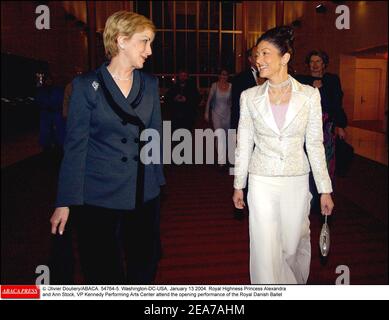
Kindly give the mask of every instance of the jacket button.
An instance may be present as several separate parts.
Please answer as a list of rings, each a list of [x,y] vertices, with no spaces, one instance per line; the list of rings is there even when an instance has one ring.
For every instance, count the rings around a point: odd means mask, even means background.
[[[279,138],[279,141],[282,141],[283,139],[281,135]]]
[[[127,141],[127,139],[126,138],[122,138],[121,141],[124,145]]]
[[[285,159],[282,157],[280,157],[281,162],[283,160]]]
[[[129,159],[126,157],[122,157],[121,160],[123,162],[125,162]]]
[[[134,141],[135,143],[139,143],[139,138],[135,138]]]
[[[138,157],[137,155],[132,158],[137,162],[139,159],[139,155]]]
[[[123,120],[122,123],[122,125],[127,125],[127,121]]]

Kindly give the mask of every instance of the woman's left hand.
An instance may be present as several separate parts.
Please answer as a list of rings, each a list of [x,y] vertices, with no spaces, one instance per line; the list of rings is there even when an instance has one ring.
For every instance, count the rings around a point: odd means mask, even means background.
[[[321,194],[320,200],[321,204],[321,211],[322,215],[331,215],[334,207],[334,204],[332,198],[330,194]]]

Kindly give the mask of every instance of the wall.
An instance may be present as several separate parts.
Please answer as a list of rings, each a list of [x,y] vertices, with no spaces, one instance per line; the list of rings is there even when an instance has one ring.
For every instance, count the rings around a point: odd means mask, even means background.
[[[357,92],[356,83],[356,70],[367,68],[380,70],[381,74],[381,78],[378,101],[378,117],[375,119],[382,121],[383,130],[386,131],[385,113],[387,110],[387,60],[381,59],[376,59],[364,57],[360,58],[349,55],[341,55],[340,60],[341,62],[339,74],[342,80],[342,87],[344,94],[343,102],[345,111],[349,120],[352,121],[354,118],[355,101]]]
[[[344,4],[348,6],[350,10],[350,29],[338,30],[334,24],[338,15],[335,12],[337,5],[331,1],[284,1],[284,23],[288,24],[297,19],[301,21],[301,27],[296,27],[296,38],[295,43],[296,53],[294,61],[294,67],[297,72],[306,72],[304,61],[305,55],[311,50],[316,48],[322,49],[328,53],[330,57],[330,64],[328,68],[329,72],[339,73],[339,63],[341,54],[349,54],[357,50],[377,46],[388,43],[387,35],[388,25],[388,5],[387,1],[344,1]],[[327,7],[327,12],[323,14],[316,13],[315,7],[322,2]]]
[[[33,1],[5,1],[1,3],[1,50],[4,52],[48,62],[55,82],[62,85],[66,84],[75,74],[76,69],[87,70],[87,41],[85,31],[76,25],[76,21],[67,19],[64,10],[60,1],[46,2],[50,10],[50,30],[38,30],[35,26],[35,20],[39,15],[34,12],[39,2]]]
[[[84,1],[73,2],[67,1],[53,1],[47,2],[51,10],[51,30],[36,30],[35,25],[35,8],[38,2],[34,1],[3,1],[1,5],[1,20],[2,52],[7,52],[50,62],[53,71],[60,82],[65,82],[73,75],[75,68],[87,70],[87,41],[85,31],[75,26],[75,21],[69,21],[65,19],[65,8],[85,22],[85,13],[80,6],[86,7]],[[301,20],[301,27],[296,28],[296,55],[294,61],[294,67],[298,73],[307,71],[304,64],[304,57],[312,48],[322,48],[330,54],[329,72],[339,73],[340,54],[350,53],[358,49],[362,49],[387,43],[387,31],[388,23],[387,10],[388,3],[384,1],[344,1],[349,6],[351,15],[351,30],[338,30],[335,26],[336,15],[335,10],[337,5],[331,1],[284,1],[284,19],[286,25],[297,19]],[[267,1],[265,2],[249,2],[248,33],[248,47],[252,44],[261,33],[274,25],[274,19],[275,2]],[[114,11],[121,9],[131,9],[131,1],[102,2],[97,0],[96,4],[97,18],[97,29],[102,30],[104,18]],[[315,8],[319,3],[323,3],[327,8],[327,12],[323,14],[316,13]]]

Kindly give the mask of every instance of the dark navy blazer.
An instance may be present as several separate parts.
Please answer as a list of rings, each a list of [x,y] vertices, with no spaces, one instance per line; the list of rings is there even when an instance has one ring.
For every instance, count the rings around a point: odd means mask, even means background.
[[[116,209],[134,209],[136,204],[136,193],[139,186],[138,169],[143,168],[142,195],[143,201],[148,201],[158,196],[160,192],[160,186],[165,183],[162,165],[162,156],[159,164],[149,164],[139,167],[139,126],[125,121],[112,109],[112,104],[104,93],[104,84],[114,102],[120,109],[134,118],[138,118],[145,128],[153,128],[159,132],[161,153],[162,155],[162,126],[158,79],[154,76],[150,75],[139,70],[134,70],[133,84],[129,96],[125,97],[107,70],[107,62],[95,71],[78,77],[73,80],[73,87],[67,121],[67,131],[64,148],[64,156],[60,170],[56,207],[63,207],[87,204]],[[136,100],[135,107],[130,106]]]

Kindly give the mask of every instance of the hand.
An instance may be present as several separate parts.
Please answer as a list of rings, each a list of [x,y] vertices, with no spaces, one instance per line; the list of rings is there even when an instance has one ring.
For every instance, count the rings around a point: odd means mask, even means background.
[[[346,129],[341,128],[337,128],[337,133],[340,139],[344,140],[345,139],[347,134],[345,130]]]
[[[51,224],[51,231],[52,235],[57,233],[57,229],[58,227],[58,232],[61,236],[63,234],[69,215],[69,208],[67,207],[60,207],[56,208],[50,220]]]
[[[204,116],[205,121],[208,122],[209,122],[209,114],[207,113],[205,113]]]
[[[320,200],[321,204],[321,211],[322,215],[331,215],[334,207],[334,204],[332,198],[330,194],[321,194]]]
[[[233,197],[232,197],[235,208],[239,209],[243,209],[245,207],[244,196],[243,190],[235,189],[234,192]]]
[[[322,80],[314,80],[313,82],[313,86],[317,88],[321,88],[322,86]]]

